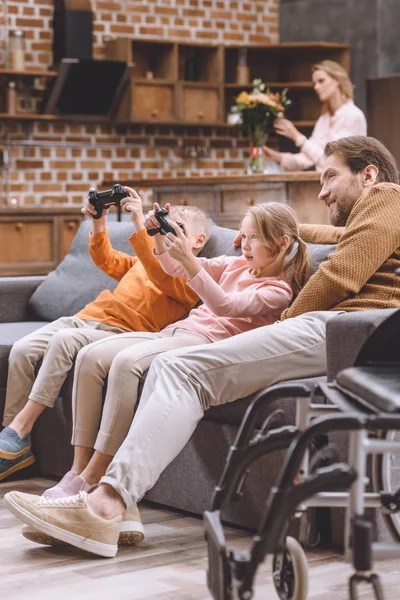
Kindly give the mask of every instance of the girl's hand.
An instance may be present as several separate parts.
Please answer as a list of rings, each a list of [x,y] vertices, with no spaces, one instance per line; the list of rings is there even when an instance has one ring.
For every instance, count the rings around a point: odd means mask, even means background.
[[[275,162],[280,165],[281,159],[281,152],[273,150],[267,146],[263,146],[263,153],[266,158]]]
[[[240,248],[241,246],[242,239],[242,235],[240,231],[239,231],[235,237],[233,241],[233,247],[236,248]]]
[[[164,244],[165,250],[169,253],[171,257],[178,261],[183,269],[188,280],[192,279],[200,270],[201,266],[198,260],[193,253],[190,241],[183,233],[178,225],[170,221],[170,224],[176,232],[177,236],[169,232],[165,237]]]
[[[283,136],[293,141],[295,141],[302,135],[297,129],[292,122],[287,119],[283,118],[276,119],[274,124],[275,130],[278,134]]]
[[[134,189],[127,187],[123,188],[131,195],[121,200],[121,206],[123,210],[130,213],[132,221],[134,225],[137,232],[144,228],[144,217],[142,207],[142,201],[140,197]]]
[[[169,223],[176,233],[176,236],[172,233],[168,233],[165,237],[164,241],[164,245],[166,250],[170,255],[173,258],[182,264],[189,257],[193,257],[192,249],[190,241],[184,234],[180,228],[175,222],[169,221]]]

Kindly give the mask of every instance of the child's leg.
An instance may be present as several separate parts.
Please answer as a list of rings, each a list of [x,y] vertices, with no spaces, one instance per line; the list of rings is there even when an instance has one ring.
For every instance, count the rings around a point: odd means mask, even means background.
[[[80,475],[90,484],[97,483],[104,474],[114,455],[126,437],[132,421],[137,400],[139,383],[143,374],[150,366],[153,359],[159,354],[168,350],[207,343],[207,339],[197,334],[182,330],[169,330],[163,336],[134,346],[121,351],[113,360],[109,374],[107,391],[99,433],[94,446],[96,450],[86,469]],[[77,432],[75,439],[79,439],[79,433]]]
[[[74,447],[74,460],[71,469],[80,475],[88,463],[93,453],[93,449],[99,429],[103,403],[103,394],[104,382],[109,372],[113,360],[119,352],[134,345],[148,342],[157,339],[160,335],[159,333],[133,332],[115,336],[89,344],[78,353],[75,369],[72,399],[73,419],[73,430],[72,443]],[[96,457],[94,465],[100,465],[103,470],[103,457]]]
[[[3,426],[8,426],[27,403],[29,394],[34,383],[36,374],[35,371],[39,362],[43,357],[47,347],[54,334],[61,329],[70,328],[79,326],[78,323],[84,325],[84,321],[71,317],[63,317],[39,329],[24,337],[15,343],[10,351],[7,386],[3,422]]]
[[[77,325],[72,328],[60,329],[54,333],[48,344],[43,357],[43,361],[37,377],[29,394],[29,401],[23,410],[19,412],[9,426],[16,431],[20,437],[30,433],[37,418],[47,408],[52,408],[69,371],[72,367],[75,356],[82,347],[96,340],[115,335],[114,331],[109,331],[102,329],[95,329],[95,322],[92,326],[79,319]]]

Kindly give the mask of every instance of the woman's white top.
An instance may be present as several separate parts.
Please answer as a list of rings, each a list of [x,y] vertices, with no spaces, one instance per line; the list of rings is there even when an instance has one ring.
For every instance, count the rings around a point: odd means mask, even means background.
[[[363,112],[350,100],[344,104],[332,115],[328,112],[321,115],[317,121],[313,130],[311,137],[304,142],[299,153],[281,153],[281,166],[285,169],[289,171],[305,170],[315,165],[316,170],[321,170],[324,154],[324,148],[327,143],[338,139],[344,137],[355,135],[360,135],[365,136],[367,133],[367,123]]]

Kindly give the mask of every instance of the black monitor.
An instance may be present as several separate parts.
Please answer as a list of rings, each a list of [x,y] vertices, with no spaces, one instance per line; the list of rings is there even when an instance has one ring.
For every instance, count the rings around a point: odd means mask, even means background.
[[[122,90],[127,80],[130,69],[128,63],[119,61],[80,59],[64,59],[60,62],[58,75],[43,104],[43,112],[48,114],[110,116],[116,108]]]

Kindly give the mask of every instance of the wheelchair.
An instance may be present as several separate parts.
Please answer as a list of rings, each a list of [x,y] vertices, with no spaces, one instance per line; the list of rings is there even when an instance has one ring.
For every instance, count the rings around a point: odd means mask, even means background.
[[[399,345],[400,309],[381,324],[363,346],[353,366],[340,372],[334,382],[306,380],[282,382],[258,393],[248,408],[234,442],[230,449],[221,478],[214,491],[211,508],[203,514],[208,554],[207,584],[214,600],[251,600],[257,570],[268,555],[272,556],[273,584],[280,600],[306,600],[308,592],[308,564],[302,545],[288,534],[296,521],[303,518],[308,507],[345,507],[344,556],[354,566],[354,573],[349,580],[349,599],[358,599],[358,583],[365,582],[371,585],[376,600],[383,600],[383,589],[378,575],[373,572],[373,560],[400,557],[400,430],[400,350]],[[276,486],[270,490],[261,523],[248,551],[228,550],[221,520],[221,509],[241,495],[245,479],[253,462],[261,456],[279,450],[287,450]],[[333,432],[348,432],[349,440],[347,463],[334,463],[314,469],[310,469],[310,449],[312,441],[322,435],[326,436]],[[272,429],[268,426],[256,429],[257,414],[269,404],[285,397],[296,398],[296,424]],[[373,541],[373,524],[366,511],[369,507],[379,510],[395,543],[377,543]],[[367,455],[371,455],[371,469],[367,470]],[[367,491],[368,482],[373,491]]]

